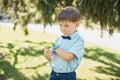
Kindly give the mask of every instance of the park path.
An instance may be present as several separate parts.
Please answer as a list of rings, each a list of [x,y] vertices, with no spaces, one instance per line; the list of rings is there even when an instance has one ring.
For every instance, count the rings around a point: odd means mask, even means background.
[[[81,35],[85,40],[85,41],[93,43],[107,47],[115,50],[120,51],[120,41],[119,43],[120,39],[120,33],[114,33],[113,36],[108,36],[110,35],[106,32],[105,32],[103,37],[101,39],[100,35],[100,33],[101,35],[100,30],[96,30],[86,29],[81,25],[80,26],[78,29],[78,30]],[[48,34],[49,33],[60,35],[62,34],[59,29],[59,25],[57,24],[55,24],[51,27],[52,26],[48,25],[45,30]],[[44,31],[43,25],[41,24],[28,24],[28,29],[38,31],[42,31],[40,32]],[[1,22],[0,25],[0,26],[4,26],[2,25],[6,26],[13,27],[13,24],[11,23],[5,23]]]

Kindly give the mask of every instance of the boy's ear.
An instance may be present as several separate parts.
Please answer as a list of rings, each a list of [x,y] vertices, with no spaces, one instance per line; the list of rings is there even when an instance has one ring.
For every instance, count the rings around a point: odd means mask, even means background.
[[[79,27],[79,23],[80,24],[78,20],[75,24],[76,28]]]

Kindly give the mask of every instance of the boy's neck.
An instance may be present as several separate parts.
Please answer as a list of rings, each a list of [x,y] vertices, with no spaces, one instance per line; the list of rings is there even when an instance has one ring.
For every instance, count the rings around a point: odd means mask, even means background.
[[[63,35],[65,36],[69,36],[76,32],[78,30],[75,30],[75,31],[68,35]]]

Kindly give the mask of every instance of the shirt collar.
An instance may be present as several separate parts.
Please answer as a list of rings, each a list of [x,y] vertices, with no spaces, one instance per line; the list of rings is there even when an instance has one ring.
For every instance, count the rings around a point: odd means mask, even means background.
[[[79,34],[77,30],[70,35],[71,39],[74,39],[77,35],[78,37],[78,33]]]

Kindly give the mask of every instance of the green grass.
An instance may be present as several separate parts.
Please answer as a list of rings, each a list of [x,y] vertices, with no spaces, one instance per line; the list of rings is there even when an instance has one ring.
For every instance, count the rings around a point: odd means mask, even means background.
[[[45,46],[51,46],[57,36],[52,34],[47,34],[49,33],[44,34],[40,32],[34,31],[30,31],[30,33],[28,36],[24,36],[22,32],[18,27],[15,32],[11,29],[13,28],[4,27],[0,27],[0,80],[48,80],[51,69],[49,65],[49,63],[43,56],[43,50]],[[100,46],[91,43],[87,43],[86,41],[85,50],[86,51],[82,61],[81,64],[76,71],[77,73],[77,80],[118,80],[120,79],[119,74],[120,76],[120,52]]]

